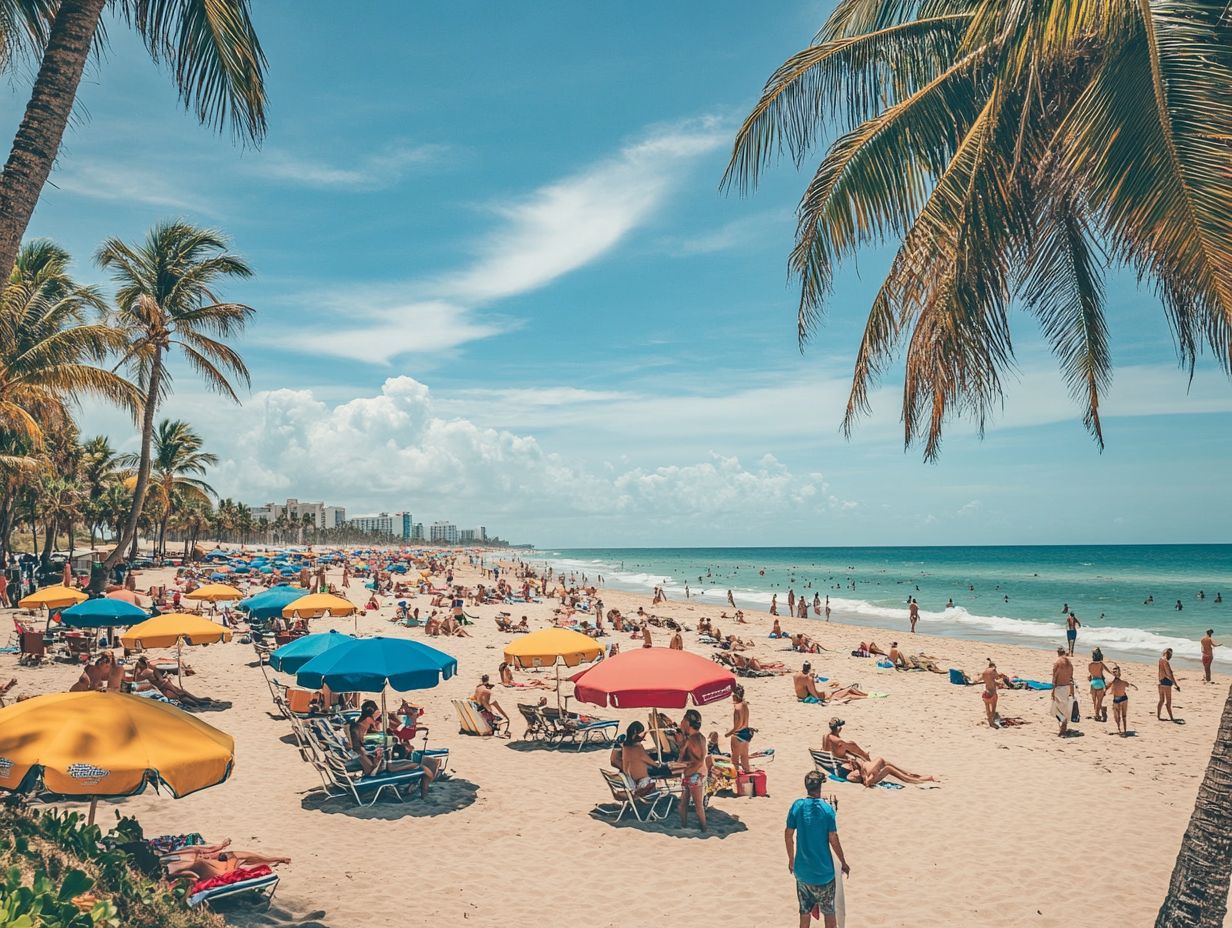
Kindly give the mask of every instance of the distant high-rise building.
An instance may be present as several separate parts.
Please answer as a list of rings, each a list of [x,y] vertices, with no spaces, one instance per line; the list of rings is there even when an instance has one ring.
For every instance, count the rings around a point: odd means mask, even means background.
[[[474,529],[461,529],[459,532],[459,542],[462,544],[474,544],[476,537],[476,533]]]
[[[407,541],[411,540],[413,533],[413,521],[412,514],[406,511],[394,514],[400,519],[397,524],[398,532],[403,541]]]
[[[304,501],[289,497],[284,503],[269,502],[262,506],[252,508],[252,515],[255,522],[271,524],[281,516],[289,521],[302,524],[305,514],[310,517],[314,526],[319,530],[324,530],[337,528],[345,523],[345,507],[328,505],[318,501]]]
[[[414,541],[421,542],[425,540],[424,526],[423,523],[414,523],[412,529],[411,540]]]
[[[429,542],[453,545],[458,544],[459,537],[457,527],[455,524],[442,521],[433,522],[429,527]]]
[[[352,518],[349,522],[351,527],[361,532],[369,534],[394,537],[400,532],[401,527],[399,523],[396,531],[394,517],[387,513],[381,513],[374,516],[364,516]]]
[[[478,540],[482,542],[487,540],[487,534],[485,526],[479,526],[477,530],[476,536]]]

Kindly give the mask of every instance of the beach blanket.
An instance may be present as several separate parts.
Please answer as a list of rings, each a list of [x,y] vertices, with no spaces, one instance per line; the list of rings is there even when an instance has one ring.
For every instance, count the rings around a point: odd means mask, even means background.
[[[196,882],[189,890],[190,896],[209,890],[270,875],[272,871],[270,867],[263,865],[253,868],[240,868],[219,876]]]
[[[1053,689],[1052,683],[1046,683],[1039,681],[1014,678],[1013,682],[1022,684],[1026,689],[1036,691],[1049,691]]]
[[[883,780],[872,788],[897,790],[905,788],[903,784],[892,782],[888,780]],[[827,771],[828,778],[836,782],[848,783],[852,782],[843,777],[840,777],[831,772]]]
[[[1054,717],[1059,723],[1068,722],[1071,717],[1071,713],[1074,702],[1073,688],[1072,683],[1056,688],[1052,692],[1052,708]]]

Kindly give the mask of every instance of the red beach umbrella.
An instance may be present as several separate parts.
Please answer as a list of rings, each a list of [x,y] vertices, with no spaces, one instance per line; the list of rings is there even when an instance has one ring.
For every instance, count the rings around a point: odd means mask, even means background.
[[[685,708],[691,700],[698,707],[721,700],[731,695],[735,680],[731,672],[712,661],[690,652],[665,648],[643,648],[620,653],[570,677],[575,686],[575,698],[588,703],[625,709],[638,708]]]

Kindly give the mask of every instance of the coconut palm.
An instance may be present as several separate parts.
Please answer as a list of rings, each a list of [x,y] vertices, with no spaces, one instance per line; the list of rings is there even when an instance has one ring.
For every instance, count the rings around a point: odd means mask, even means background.
[[[998,0],[841,0],[813,43],[777,69],[738,134],[724,182],[748,189],[784,148],[799,164],[830,129],[836,132],[801,198],[789,267],[801,283],[797,332],[806,340],[819,321],[837,264],[864,245],[892,241],[899,250],[872,304],[856,360],[844,429],[868,409],[868,391],[899,349],[906,345],[902,415],[907,445],[921,439],[928,459],[938,454],[943,425],[954,416],[971,416],[981,427],[1002,398],[1003,377],[1014,363],[1008,311],[1015,300],[1037,317],[1097,443],[1104,443],[1098,405],[1111,375],[1102,278],[1109,267],[1129,267],[1157,289],[1187,368],[1207,346],[1227,371],[1232,363],[1232,173],[1227,144],[1232,135],[1232,48],[1222,19],[1227,0],[1050,0],[1011,4]]]
[[[0,557],[5,556],[16,517],[15,503],[20,489],[38,478],[39,458],[49,437],[69,427],[72,406],[78,398],[91,395],[135,408],[136,390],[121,377],[95,365],[121,344],[118,333],[98,320],[102,304],[95,290],[78,285],[68,273],[69,254],[48,241],[40,240],[25,245],[0,299]]]
[[[132,511],[116,546],[103,566],[109,571],[126,546],[134,542],[149,483],[155,417],[159,406],[171,389],[172,376],[167,364],[171,352],[178,354],[209,388],[238,403],[232,378],[250,384],[249,371],[238,353],[221,340],[239,333],[255,310],[243,304],[219,301],[214,289],[220,278],[249,278],[252,272],[243,260],[227,252],[225,239],[219,234],[177,221],[156,225],[141,245],[131,246],[113,238],[104,243],[96,258],[101,267],[111,270],[117,285],[113,322],[125,343],[122,364],[129,370],[141,391],[141,444],[133,492]]]
[[[101,13],[108,7],[139,34],[152,58],[171,72],[184,105],[203,123],[219,129],[228,126],[241,137],[259,142],[265,132],[265,58],[251,20],[249,0],[58,0],[5,0],[0,6],[8,43],[34,47],[41,61],[28,104],[0,179],[0,278],[8,274],[59,149],[89,55],[105,45],[100,28]]]
[[[158,425],[153,441],[152,459],[150,465],[151,476],[146,501],[153,524],[157,526],[156,551],[164,556],[167,526],[177,509],[189,504],[209,508],[214,489],[200,477],[219,460],[216,454],[201,451],[203,442],[200,436],[185,421],[164,419]],[[131,469],[140,467],[140,455],[128,453],[120,458],[121,465]]]
[[[192,560],[192,553],[202,533],[209,532],[211,525],[210,510],[195,499],[178,510],[173,518],[172,525],[182,535],[185,542],[184,555],[185,562]]]
[[[83,485],[84,497],[82,508],[89,528],[91,548],[95,542],[97,527],[105,522],[102,501],[106,489],[120,477],[120,466],[118,457],[108,438],[100,435],[90,438],[81,445],[80,477]]]
[[[747,190],[755,186],[762,170],[785,149],[800,165],[827,133],[834,133],[800,201],[790,268],[801,284],[796,326],[802,343],[817,327],[837,265],[865,245],[894,242],[898,250],[869,310],[843,424],[848,433],[869,404],[869,391],[900,348],[905,348],[902,416],[907,446],[921,439],[926,459],[937,457],[944,425],[957,414],[983,425],[1002,397],[1003,378],[1014,362],[1009,313],[1015,301],[1037,317],[1097,444],[1104,445],[1098,406],[1111,374],[1103,283],[1107,270],[1129,268],[1155,288],[1173,331],[1180,360],[1192,372],[1198,353],[1208,348],[1226,372],[1232,372],[1232,100],[1232,43],[1227,42],[1227,0],[1036,0],[840,0],[814,41],[776,70],[738,134],[724,182]],[[1221,926],[1232,875],[1232,750],[1232,693],[1157,926]]]

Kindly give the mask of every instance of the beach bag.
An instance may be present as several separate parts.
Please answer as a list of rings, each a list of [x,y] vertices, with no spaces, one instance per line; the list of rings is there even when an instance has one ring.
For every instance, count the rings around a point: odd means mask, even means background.
[[[1081,716],[1078,699],[1072,699],[1071,708],[1071,717],[1070,719],[1072,723],[1077,723],[1081,720]]]
[[[767,787],[767,778],[764,770],[756,770],[748,773],[742,772],[737,774],[736,794],[745,798],[754,797],[764,797],[768,796]]]

